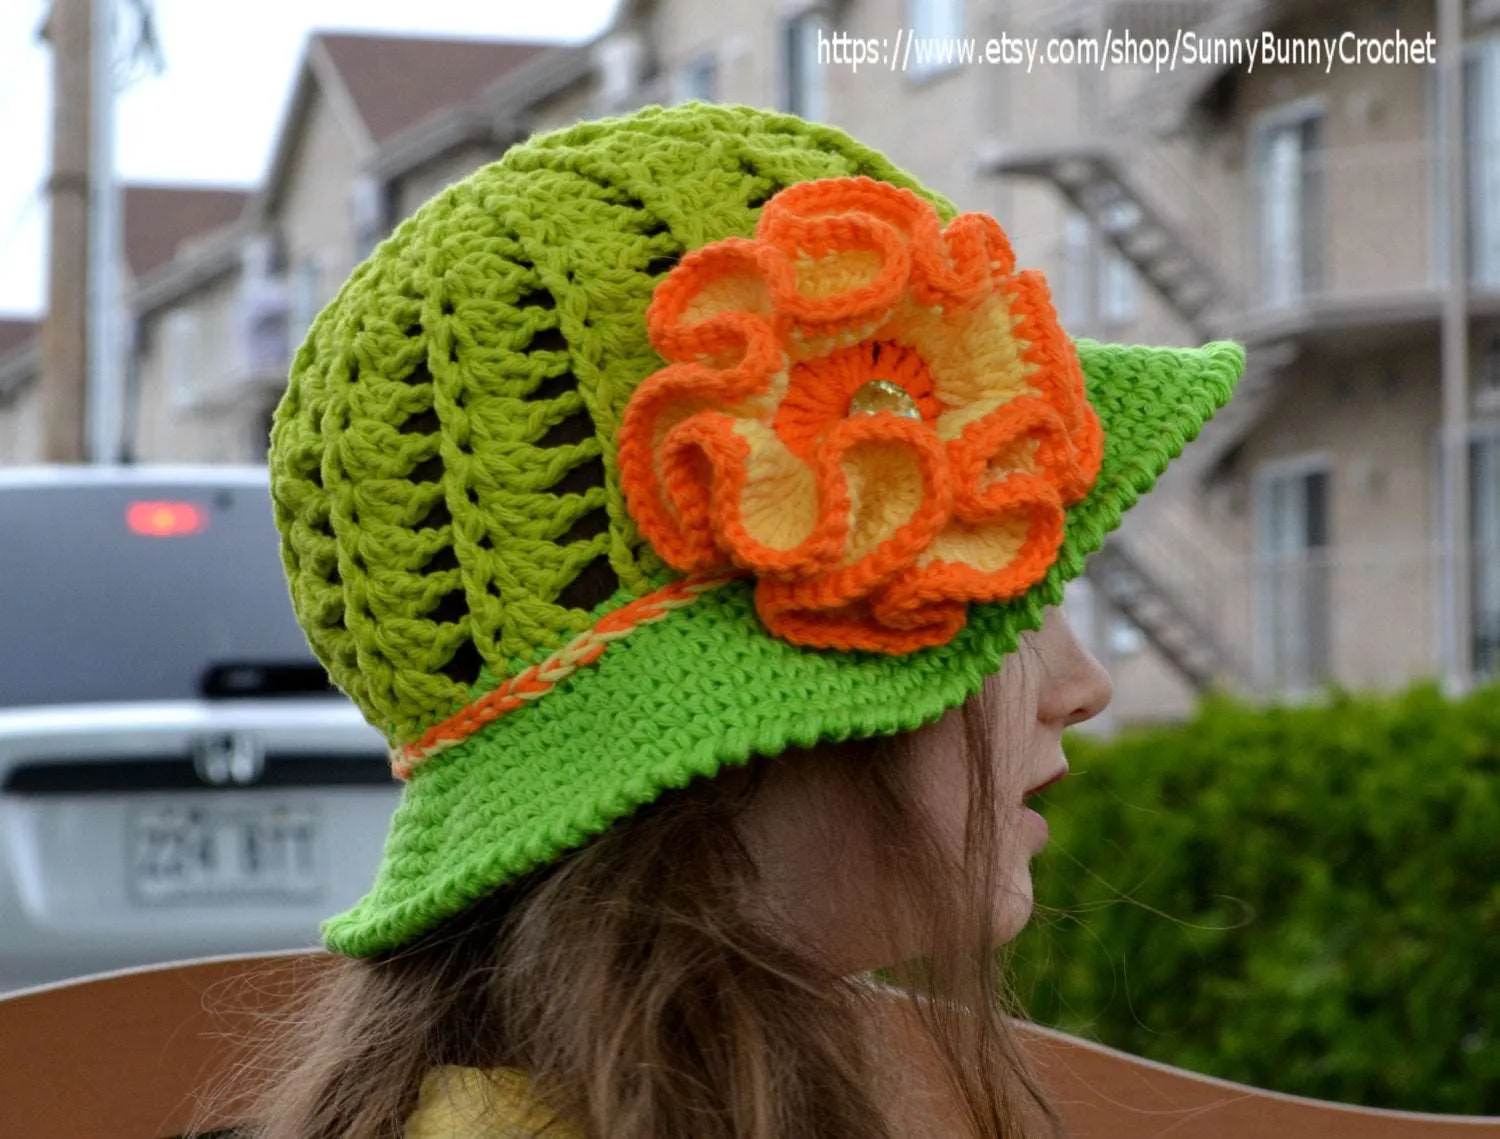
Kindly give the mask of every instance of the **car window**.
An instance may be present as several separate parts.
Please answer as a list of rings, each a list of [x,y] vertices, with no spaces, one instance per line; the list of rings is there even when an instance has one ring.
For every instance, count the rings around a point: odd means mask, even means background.
[[[207,695],[258,694],[255,687],[269,679],[289,692],[288,677],[314,678],[313,689],[327,689],[294,618],[279,558],[267,486],[165,483],[159,485],[0,485],[0,708],[80,702],[181,699]]]

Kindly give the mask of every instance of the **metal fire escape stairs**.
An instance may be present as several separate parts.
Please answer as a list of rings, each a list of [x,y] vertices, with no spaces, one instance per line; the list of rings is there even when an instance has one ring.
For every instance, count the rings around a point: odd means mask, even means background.
[[[1158,574],[1146,568],[1133,551],[1131,542],[1117,531],[1088,562],[1087,577],[1112,605],[1141,631],[1148,642],[1197,692],[1234,685],[1240,671],[1217,637],[1180,603]]]
[[[1232,293],[1206,256],[1131,175],[1132,142],[1142,144],[1141,125],[1156,134],[1176,130],[1217,73],[1200,66],[1152,77],[1141,94],[1123,103],[1105,125],[1116,142],[1080,140],[991,149],[980,156],[980,170],[991,175],[1040,179],[1053,185],[1069,203],[1096,226],[1104,241],[1119,253],[1202,341],[1232,335],[1225,311],[1233,311]],[[1174,585],[1185,573],[1168,548],[1136,538],[1128,528],[1111,536],[1089,563],[1088,578],[1196,691],[1247,684],[1249,668],[1211,628],[1208,613],[1187,603]],[[1215,417],[1174,467],[1173,480],[1198,482],[1255,426],[1269,404],[1283,353],[1252,354],[1233,401]],[[1214,4],[1195,30],[1202,36],[1254,35],[1266,24],[1269,5],[1259,0]],[[1178,545],[1178,557],[1193,556]]]

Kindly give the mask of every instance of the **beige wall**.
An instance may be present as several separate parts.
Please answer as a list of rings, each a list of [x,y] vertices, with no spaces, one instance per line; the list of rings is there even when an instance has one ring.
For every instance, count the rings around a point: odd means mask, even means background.
[[[1299,105],[1319,108],[1322,206],[1314,221],[1322,272],[1307,294],[1325,307],[1309,311],[1311,333],[1297,333],[1290,343],[1299,355],[1281,374],[1276,401],[1240,453],[1232,476],[1205,499],[1207,523],[1239,549],[1243,565],[1227,589],[1220,616],[1228,636],[1249,647],[1258,621],[1255,553],[1257,486],[1279,466],[1319,457],[1328,461],[1330,655],[1334,677],[1352,687],[1394,687],[1436,670],[1436,454],[1440,407],[1440,360],[1434,311],[1361,329],[1326,306],[1384,298],[1389,301],[1434,295],[1431,68],[1336,65],[1330,70],[1274,68],[1239,77],[1234,114],[1213,144],[1200,136],[1200,151],[1217,154],[1223,179],[1216,188],[1239,239],[1224,255],[1243,284],[1252,314],[1256,308],[1254,152],[1257,132],[1269,119]],[[1348,28],[1361,35],[1423,35],[1434,23],[1434,3],[1401,0],[1393,5],[1344,5],[1304,12],[1277,29],[1284,36],[1330,36]]]
[[[500,157],[500,153],[488,147],[469,145],[449,153],[417,169],[402,174],[396,184],[394,198],[398,221],[409,216],[441,190]],[[575,122],[588,116],[591,102],[591,84],[583,82],[523,110],[535,133],[546,132]]]
[[[294,290],[303,265],[317,265],[316,279],[312,283],[315,302],[319,308],[330,300],[358,260],[350,208],[353,190],[359,170],[359,158],[348,129],[341,123],[329,101],[314,89],[307,106],[302,131],[285,173],[285,183],[271,221],[280,227],[284,239],[288,276]]]
[[[0,465],[40,462],[43,457],[43,429],[41,409],[41,386],[38,380],[34,379],[0,405]]]
[[[1134,95],[1160,79],[1148,70],[1112,65],[1102,70],[1080,65],[1034,66],[974,67],[979,113],[977,136],[1022,150],[1053,147],[1072,141],[1088,144],[1123,142],[1120,133],[1103,125],[1105,116],[1126,105]],[[1069,280],[1081,273],[1085,293],[1089,271],[1087,259],[1065,254],[1064,233],[1070,209],[1059,192],[1047,184],[1020,178],[996,182],[988,207],[1010,232],[1021,264],[1044,270],[1058,299],[1079,293]],[[1201,153],[1196,147],[1131,138],[1120,150],[1125,174],[1153,207],[1194,222],[1183,229],[1201,253],[1218,226],[1217,205],[1205,206],[1206,193],[1199,191]],[[1105,339],[1145,343],[1183,344],[1195,339],[1180,316],[1137,276],[1133,288],[1133,315],[1113,322],[1107,310],[1096,308],[1092,326],[1079,314],[1064,310],[1070,331]],[[1061,19],[1063,7],[1048,0],[999,0],[988,5],[975,5],[971,32],[981,38],[1003,34],[1048,39],[1067,30]],[[1214,218],[1201,217],[1210,208]]]
[[[1059,292],[1066,272],[1063,239],[1064,203],[1050,186],[976,175],[975,161],[981,145],[997,138],[1016,143],[1044,141],[1083,130],[1078,117],[1092,73],[1088,69],[1058,68],[1029,75],[1004,65],[962,67],[923,76],[868,64],[858,69],[830,64],[821,68],[827,91],[827,120],[876,148],[963,209],[990,212],[1007,228],[1021,265],[1042,270]],[[783,27],[792,5],[767,2],[727,7],[717,0],[659,0],[648,29],[669,91],[672,76],[704,54],[718,58],[721,99],[765,106],[783,105]],[[1045,0],[1008,0],[986,3],[973,0],[967,5],[965,34],[982,38],[1000,33],[1041,34],[1057,7]],[[906,18],[905,0],[850,0],[828,30],[860,38],[893,39]],[[1128,339],[1181,340],[1179,321],[1145,288],[1136,286],[1138,320],[1094,329],[1097,334]],[[1111,84],[1139,82],[1130,76]]]
[[[237,328],[239,276],[234,272],[190,293],[175,307],[153,314],[145,323],[137,357],[138,403],[130,434],[134,454],[140,462],[258,462],[264,459],[264,443],[259,437],[264,400],[246,386]],[[191,332],[185,345],[168,333],[169,323],[187,313]],[[172,352],[187,350],[187,359],[174,362]]]
[[[985,68],[959,69],[922,79],[867,65],[856,71],[828,64],[822,69],[827,88],[828,120],[883,152],[923,181],[968,209],[990,209],[995,187],[973,175],[974,142],[991,127]],[[719,62],[719,98],[724,101],[774,107],[783,105],[783,27],[791,6],[770,2],[726,6],[721,0],[659,0],[649,30],[662,73],[670,77],[703,55],[713,55]],[[903,19],[901,0],[852,0],[830,29],[859,37],[892,37]]]
[[[594,94],[592,80],[586,79],[580,83],[548,97],[529,108],[528,113],[537,131],[548,131],[590,117]]]
[[[1213,613],[1217,630],[1238,651],[1253,658],[1258,612],[1255,537],[1257,487],[1278,465],[1321,456],[1329,467],[1329,631],[1332,674],[1351,687],[1396,687],[1434,671],[1436,662],[1436,454],[1440,396],[1440,361],[1431,300],[1433,282],[1433,194],[1429,68],[1335,66],[1331,70],[1267,68],[1237,78],[1233,115],[1178,147],[1162,169],[1187,171],[1187,178],[1143,177],[1144,189],[1186,216],[1216,221],[1221,241],[1198,239],[1198,245],[1253,310],[1256,292],[1254,147],[1257,129],[1268,117],[1304,101],[1321,109],[1321,210],[1314,220],[1323,273],[1307,295],[1323,307],[1305,309],[1306,328],[1284,343],[1298,354],[1281,375],[1277,399],[1238,455],[1233,475],[1196,502],[1201,526],[1226,542],[1232,555],[1218,566],[1225,586]],[[1424,34],[1434,21],[1434,4],[1402,0],[1395,5],[1322,5],[1277,28],[1283,36],[1335,35],[1347,28],[1361,35]],[[1114,662],[1118,701],[1135,712],[1169,700],[1171,685],[1160,675],[1139,687],[1139,704],[1126,673],[1150,668],[1147,664]],[[1360,301],[1406,302],[1406,317],[1353,323]],[[1184,545],[1183,574],[1202,553]],[[1251,345],[1252,358],[1273,348],[1261,340]]]
[[[1096,654],[1109,672],[1114,686],[1113,715],[1116,721],[1129,723],[1179,721],[1191,715],[1197,700],[1197,693],[1185,679],[1147,644],[1126,653],[1112,652],[1108,640],[1097,647]]]
[[[398,217],[392,220],[397,221],[411,215],[420,206],[447,186],[461,179],[497,157],[491,149],[477,146],[470,146],[446,155],[401,177],[396,187],[395,200]]]

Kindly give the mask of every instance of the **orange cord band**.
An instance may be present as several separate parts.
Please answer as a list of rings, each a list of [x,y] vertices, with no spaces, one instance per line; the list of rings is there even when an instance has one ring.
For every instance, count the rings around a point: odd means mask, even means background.
[[[670,612],[692,603],[699,594],[724,584],[738,575],[723,574],[710,577],[688,577],[634,600],[604,616],[592,628],[574,638],[539,663],[520,672],[447,719],[427,730],[417,741],[393,749],[391,763],[394,776],[405,781],[421,763],[462,742],[488,724],[531,701],[536,700],[579,669],[595,662],[613,642],[624,638],[637,627],[664,619]]]

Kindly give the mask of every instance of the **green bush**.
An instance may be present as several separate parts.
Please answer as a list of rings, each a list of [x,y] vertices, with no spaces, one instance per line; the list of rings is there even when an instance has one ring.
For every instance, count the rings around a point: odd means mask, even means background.
[[[1015,947],[1020,995],[1034,1019],[1133,1053],[1189,1069],[1280,1091],[1374,1106],[1441,1112],[1500,1114],[1500,689],[1491,688],[1450,703],[1431,685],[1393,697],[1354,697],[1334,692],[1324,707],[1256,709],[1215,696],[1185,726],[1138,731],[1104,743],[1078,735],[1067,745],[1074,776],[1045,796],[1054,842],[1035,862],[1038,913]]]

